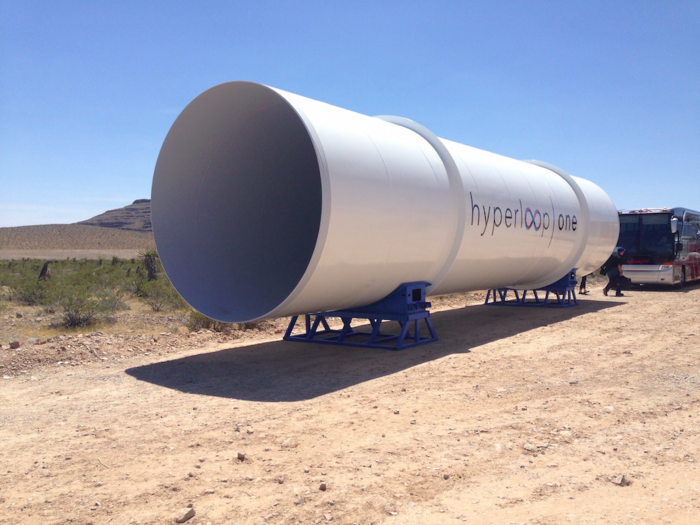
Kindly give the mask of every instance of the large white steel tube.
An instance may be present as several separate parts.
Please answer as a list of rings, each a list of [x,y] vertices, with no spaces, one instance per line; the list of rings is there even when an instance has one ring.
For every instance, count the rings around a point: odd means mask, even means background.
[[[579,275],[593,272],[613,251],[619,230],[617,211],[611,199],[596,185],[538,161],[519,161],[439,138],[413,121],[396,117],[370,117],[259,84],[232,81],[211,88],[192,101],[177,118],[164,141],[155,170],[152,191],[152,221],[157,248],[169,278],[188,303],[209,317],[230,322],[363,306],[383,298],[405,282],[428,281],[432,295],[497,287],[536,288],[551,284],[578,267]]]

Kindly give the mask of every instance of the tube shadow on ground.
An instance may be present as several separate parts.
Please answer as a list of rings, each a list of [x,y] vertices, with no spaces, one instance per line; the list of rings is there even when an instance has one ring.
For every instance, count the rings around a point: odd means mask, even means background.
[[[183,392],[251,401],[276,402],[288,402],[306,400],[404,370],[452,354],[468,353],[474,348],[527,331],[619,305],[624,303],[584,300],[577,307],[563,308],[528,308],[474,305],[459,309],[431,313],[439,341],[398,351],[284,341],[274,341],[215,351],[128,369],[126,373],[137,379]]]

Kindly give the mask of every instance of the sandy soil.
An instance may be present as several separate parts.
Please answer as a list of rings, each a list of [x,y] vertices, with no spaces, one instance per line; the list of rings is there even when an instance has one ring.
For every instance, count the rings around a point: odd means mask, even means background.
[[[187,524],[375,523],[402,524],[471,523],[697,523],[700,509],[700,347],[700,285],[680,291],[633,291],[623,298],[603,297],[598,287],[575,308],[548,310],[471,305],[432,314],[439,342],[399,352],[281,342],[279,334],[265,332],[227,341],[218,334],[178,334],[134,340],[99,334],[46,343],[47,351],[91,355],[90,359],[26,361],[24,368],[0,369],[0,437],[0,524],[173,523],[178,512],[190,503],[197,513]],[[15,352],[4,363],[16,362],[23,351],[34,355],[39,347],[8,350],[6,344],[0,352]]]

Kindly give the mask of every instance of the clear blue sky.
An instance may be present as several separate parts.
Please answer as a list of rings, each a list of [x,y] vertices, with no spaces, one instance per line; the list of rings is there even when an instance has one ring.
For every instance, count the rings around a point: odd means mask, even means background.
[[[414,119],[442,137],[515,158],[544,160],[601,185],[620,208],[680,205],[700,210],[700,3],[696,1],[488,1],[480,2],[248,1],[94,2],[0,0],[0,226],[74,222],[150,195],[152,173],[162,141],[178,113],[199,93],[220,82],[243,79],[259,82],[370,115],[393,114]]]

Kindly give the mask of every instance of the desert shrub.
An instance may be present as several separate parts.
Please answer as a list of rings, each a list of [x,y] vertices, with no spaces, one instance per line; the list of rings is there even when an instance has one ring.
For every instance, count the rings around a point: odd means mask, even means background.
[[[204,329],[211,330],[217,332],[222,332],[227,331],[230,327],[230,325],[226,323],[214,320],[203,314],[194,310],[191,310],[186,325],[187,329],[194,332]]]
[[[243,331],[252,330],[263,328],[265,321],[257,320],[255,321],[250,321],[239,323],[234,323],[234,329]]]
[[[34,272],[23,272],[9,281],[9,287],[12,293],[12,297],[17,301],[29,305],[43,305],[51,303],[54,286],[49,282],[43,281],[39,281]]]
[[[185,304],[164,273],[160,261],[154,260],[158,279],[148,283],[147,271],[136,272],[137,267],[144,264],[141,260],[112,258],[104,260],[69,259],[51,262],[51,279],[47,281],[38,281],[39,273],[45,261],[33,260],[10,261],[6,263],[0,263],[0,296],[30,305],[42,305],[63,314],[65,324],[72,326],[88,324],[102,314],[127,309],[125,302],[126,297],[132,295],[142,298],[155,311],[183,308]]]
[[[159,312],[163,310],[168,303],[169,295],[167,290],[161,285],[162,281],[146,281],[142,288],[142,298],[151,308],[155,312]]]
[[[183,306],[184,302],[172,285],[166,278],[149,281],[144,281],[140,283],[141,298],[150,306],[153,311],[158,312],[167,309],[175,309]]]
[[[63,321],[65,326],[70,327],[85,326],[93,322],[96,316],[105,311],[104,307],[89,286],[74,284],[63,284],[57,288],[54,300],[55,307],[60,311],[63,316]]]
[[[96,293],[98,299],[101,307],[105,311],[114,312],[122,310],[129,310],[128,305],[123,301],[126,295],[126,291],[118,287],[116,288],[103,288]]]
[[[270,326],[270,321],[264,320],[260,320],[237,323],[227,323],[214,320],[203,314],[191,309],[186,325],[187,329],[194,332],[202,329],[206,329],[218,332],[227,332],[238,331],[259,330]]]
[[[81,260],[78,264],[72,263],[60,264],[55,269],[52,280],[56,285],[51,301],[54,309],[62,315],[63,325],[68,327],[85,326],[91,324],[102,314],[126,307],[122,300],[126,292],[119,285],[116,279],[116,273],[112,267],[101,264],[101,261],[89,261]]]
[[[170,307],[174,310],[182,309],[188,307],[188,305],[185,301],[173,287],[173,292],[170,303]]]
[[[135,275],[131,276],[129,281],[130,283],[130,290],[132,294],[136,297],[145,297],[147,294],[147,288],[148,282],[144,275],[137,271]]]
[[[105,311],[112,312],[129,309],[123,300],[129,291],[128,282],[122,272],[112,265],[99,267],[91,271],[88,276],[82,272],[72,278],[74,279],[79,278],[84,284],[88,285],[97,299],[99,300],[101,308]]]

